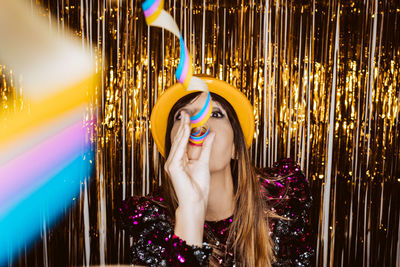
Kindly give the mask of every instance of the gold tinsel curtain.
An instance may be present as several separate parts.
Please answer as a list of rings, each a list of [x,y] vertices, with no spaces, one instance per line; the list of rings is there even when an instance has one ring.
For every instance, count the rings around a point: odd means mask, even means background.
[[[189,0],[177,1],[165,0],[165,8],[176,20],[193,58],[195,73],[206,73],[230,82],[246,94],[253,104],[257,128],[251,154],[256,166],[270,166],[279,158],[292,157],[299,163],[309,180],[314,200],[312,215],[316,251],[315,266],[399,266],[400,248],[400,54],[400,3],[395,0],[340,1],[336,0],[199,1]],[[149,193],[160,181],[160,160],[149,130],[149,116],[158,96],[176,81],[174,74],[179,58],[179,42],[169,32],[146,26],[139,1],[125,0],[26,0],[27,5],[42,7],[40,14],[57,24],[60,34],[67,28],[73,29],[82,41],[82,46],[92,48],[97,59],[97,71],[101,74],[102,84],[97,90],[96,108],[90,111],[100,120],[93,141],[96,170],[89,184],[82,183],[81,194],[71,209],[66,209],[64,218],[54,227],[44,226],[41,240],[20,250],[19,257],[10,260],[10,266],[52,266],[127,263],[130,238],[119,228],[115,212],[121,200],[131,195],[143,195]],[[25,105],[19,75],[1,65],[0,110],[8,112],[18,111]],[[0,123],[8,123],[4,117]]]

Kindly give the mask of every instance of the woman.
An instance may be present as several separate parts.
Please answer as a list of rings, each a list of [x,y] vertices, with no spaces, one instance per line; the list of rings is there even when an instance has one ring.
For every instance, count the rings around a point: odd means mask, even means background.
[[[126,200],[120,210],[123,225],[133,238],[133,245],[130,252],[133,264],[141,264],[153,266],[299,266],[310,266],[313,250],[310,245],[310,227],[308,221],[308,212],[312,200],[305,177],[294,162],[290,160],[281,160],[272,169],[255,170],[250,161],[248,150],[253,138],[254,128],[253,108],[247,99],[241,92],[225,82],[202,75],[201,79],[206,82],[212,97],[213,110],[207,123],[210,131],[202,146],[193,146],[188,142],[191,130],[189,117],[197,113],[204,105],[207,95],[203,92],[188,92],[179,84],[172,86],[158,100],[151,115],[151,127],[154,140],[160,152],[166,159],[164,166],[166,173],[162,188],[151,195],[144,197],[136,197]]]

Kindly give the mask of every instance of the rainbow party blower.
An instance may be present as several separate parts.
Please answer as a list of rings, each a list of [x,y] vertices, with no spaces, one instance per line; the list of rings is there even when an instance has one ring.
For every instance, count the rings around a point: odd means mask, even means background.
[[[41,230],[46,229],[71,205],[74,198],[79,196],[80,187],[91,175],[93,158],[89,138],[95,124],[95,118],[86,118],[88,106],[96,81],[96,77],[93,71],[93,60],[87,51],[82,51],[81,44],[71,38],[72,34],[57,35],[57,29],[50,27],[48,22],[39,16],[34,16],[35,10],[28,10],[25,1],[15,0],[11,1],[0,1],[0,62],[22,76],[25,102],[29,103],[29,113],[26,109],[15,114],[5,116],[4,124],[0,126],[0,266],[5,265],[22,248],[27,247],[40,236]]]
[[[192,90],[208,92],[207,99],[201,111],[190,118],[191,122],[192,132],[188,141],[193,145],[201,146],[209,132],[209,127],[205,124],[210,117],[212,112],[212,102],[208,88],[204,81],[198,78],[193,76],[193,64],[192,59],[188,51],[183,38],[176,23],[169,13],[163,10],[164,2],[163,0],[147,0],[142,5],[146,21],[148,25],[153,26],[160,27],[169,31],[179,38],[180,44],[180,59],[175,75],[178,81],[183,85],[185,89],[190,91]]]
[[[189,142],[193,145],[197,146],[201,146],[204,141],[206,137],[209,133],[209,129],[206,123],[210,117],[212,112],[212,103],[210,93],[208,92],[207,98],[205,103],[203,107],[200,111],[200,112],[190,118],[192,130],[191,134],[189,138]]]

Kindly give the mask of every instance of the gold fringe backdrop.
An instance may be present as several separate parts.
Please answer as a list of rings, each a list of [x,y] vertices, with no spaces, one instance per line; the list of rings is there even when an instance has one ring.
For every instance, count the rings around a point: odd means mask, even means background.
[[[279,158],[292,157],[299,163],[309,179],[314,199],[312,215],[316,251],[315,266],[399,266],[400,248],[400,189],[400,3],[394,0],[347,1],[333,0],[213,1],[165,1],[165,8],[177,21],[192,55],[196,73],[206,73],[227,81],[243,91],[253,103],[257,127],[251,154],[256,166],[270,166]],[[149,116],[158,96],[176,81],[174,74],[179,58],[179,42],[169,32],[146,26],[139,1],[129,0],[26,0],[27,5],[43,7],[38,12],[57,25],[60,34],[67,28],[73,29],[82,41],[82,46],[92,48],[97,59],[97,70],[101,75],[102,83],[93,104],[98,108],[88,111],[97,116],[99,122],[93,142],[96,170],[89,185],[82,181],[81,195],[71,209],[66,209],[64,218],[54,227],[44,225],[41,241],[20,250],[19,257],[10,260],[10,266],[53,266],[127,263],[130,240],[119,227],[115,212],[121,200],[129,196],[147,194],[160,183],[160,156],[157,152],[149,130]],[[8,113],[26,108],[19,76],[1,65],[0,109]],[[7,121],[3,117],[1,124],[6,125]]]

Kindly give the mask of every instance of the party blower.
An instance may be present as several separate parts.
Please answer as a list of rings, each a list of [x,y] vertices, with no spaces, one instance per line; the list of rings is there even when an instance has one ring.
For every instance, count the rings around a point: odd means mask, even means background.
[[[193,145],[200,147],[209,133],[209,129],[206,123],[210,117],[212,112],[212,101],[206,83],[197,77],[193,76],[193,64],[191,55],[189,54],[183,38],[176,23],[169,13],[163,10],[164,2],[163,0],[148,0],[143,2],[142,6],[147,25],[163,28],[174,34],[180,40],[180,59],[175,75],[177,79],[187,91],[203,91],[208,93],[207,99],[203,107],[200,112],[190,118],[192,131],[188,141]]]

